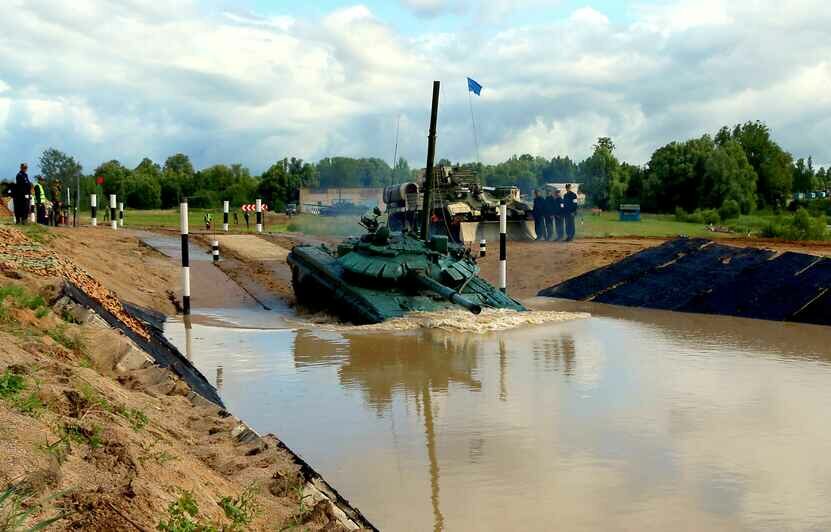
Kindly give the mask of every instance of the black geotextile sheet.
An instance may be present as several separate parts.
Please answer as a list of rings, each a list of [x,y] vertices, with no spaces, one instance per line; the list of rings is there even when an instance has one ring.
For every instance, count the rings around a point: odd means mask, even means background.
[[[816,295],[816,288],[811,286],[800,289],[801,278],[796,278],[797,274],[822,259],[811,255],[790,252],[786,252],[772,260],[750,267],[733,281],[729,286],[721,287],[710,292],[696,295],[690,303],[683,308],[684,311],[704,313],[722,314],[780,321],[786,320],[804,306],[810,295],[806,297],[805,290]]]
[[[557,297],[576,300],[585,300],[618,284],[640,277],[657,267],[666,263],[677,259],[681,256],[695,251],[710,241],[703,239],[693,239],[679,238],[629,256],[613,264],[591,271],[560,284],[540,291],[538,296]]]
[[[740,248],[711,244],[697,251],[685,255],[667,266],[655,268],[646,275],[625,283],[599,295],[594,301],[609,304],[631,306],[646,306],[650,308],[670,310],[680,310],[697,295],[729,286],[746,268],[768,260],[774,255],[771,251],[748,248]]]
[[[543,291],[539,295],[598,302],[619,305],[738,316],[750,318],[831,325],[831,259],[790,252],[775,257],[772,251],[719,245],[699,239],[679,239],[626,258],[618,263],[590,272]]]
[[[65,283],[65,294],[75,301],[91,309],[103,319],[112,327],[121,331],[127,336],[140,348],[152,357],[156,365],[171,369],[190,386],[192,390],[208,400],[223,408],[224,405],[216,389],[192,364],[178,349],[165,338],[155,320],[145,321],[153,315],[150,311],[144,311],[142,316],[132,314],[138,319],[149,323],[150,341],[146,340],[128,327],[99,303],[88,296],[72,283]],[[124,311],[133,312],[138,308],[133,306],[127,306]]]

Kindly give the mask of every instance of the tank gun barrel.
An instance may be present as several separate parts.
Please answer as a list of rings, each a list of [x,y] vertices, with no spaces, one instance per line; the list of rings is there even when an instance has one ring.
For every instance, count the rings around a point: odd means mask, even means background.
[[[418,285],[423,288],[431,291],[456,304],[463,307],[476,315],[480,314],[482,310],[481,306],[469,300],[450,288],[421,273],[416,273],[413,277]]]

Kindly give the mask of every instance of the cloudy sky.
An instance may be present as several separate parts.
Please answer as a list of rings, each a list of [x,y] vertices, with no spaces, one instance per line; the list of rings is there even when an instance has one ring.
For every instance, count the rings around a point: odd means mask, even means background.
[[[414,165],[423,165],[432,79],[443,80],[438,155],[459,161],[477,159],[465,76],[472,76],[485,87],[481,96],[472,98],[482,161],[493,162],[518,154],[586,156],[597,136],[612,136],[623,159],[642,164],[659,145],[716,130],[721,125],[756,119],[768,122],[781,145],[798,157],[812,156],[820,163],[831,163],[831,11],[824,0],[667,0],[574,2],[570,0],[393,0],[295,2],[278,0],[170,0],[4,0],[0,25],[0,166],[11,175],[20,161],[35,161],[42,150],[51,145],[77,156],[88,170],[113,157],[132,167],[146,155],[159,162],[175,152],[188,153],[198,167],[239,161],[257,172],[286,155],[312,160],[335,155],[393,157],[397,121],[400,117],[400,153]]]

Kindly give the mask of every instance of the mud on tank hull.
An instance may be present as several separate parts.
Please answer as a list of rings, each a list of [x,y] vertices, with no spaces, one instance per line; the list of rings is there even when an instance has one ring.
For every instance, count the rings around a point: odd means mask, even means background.
[[[295,295],[299,304],[311,310],[325,310],[346,321],[356,324],[367,324],[378,323],[416,311],[433,311],[462,308],[431,292],[400,284],[384,286],[369,286],[352,278],[332,253],[322,246],[301,245],[293,248],[287,259],[292,271],[292,279]],[[462,295],[469,300],[486,308],[501,308],[521,311],[526,310],[521,304],[501,292],[483,279],[475,276],[464,288]]]

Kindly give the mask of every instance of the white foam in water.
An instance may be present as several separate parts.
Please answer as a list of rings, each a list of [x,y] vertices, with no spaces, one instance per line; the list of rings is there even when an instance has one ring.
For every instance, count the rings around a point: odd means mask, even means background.
[[[403,317],[376,324],[350,327],[351,330],[370,331],[402,331],[420,329],[435,329],[449,331],[479,333],[501,331],[526,326],[588,318],[591,314],[556,311],[531,311],[521,312],[505,309],[484,309],[481,314],[475,315],[465,310],[459,309],[453,309],[436,312],[415,312]]]

